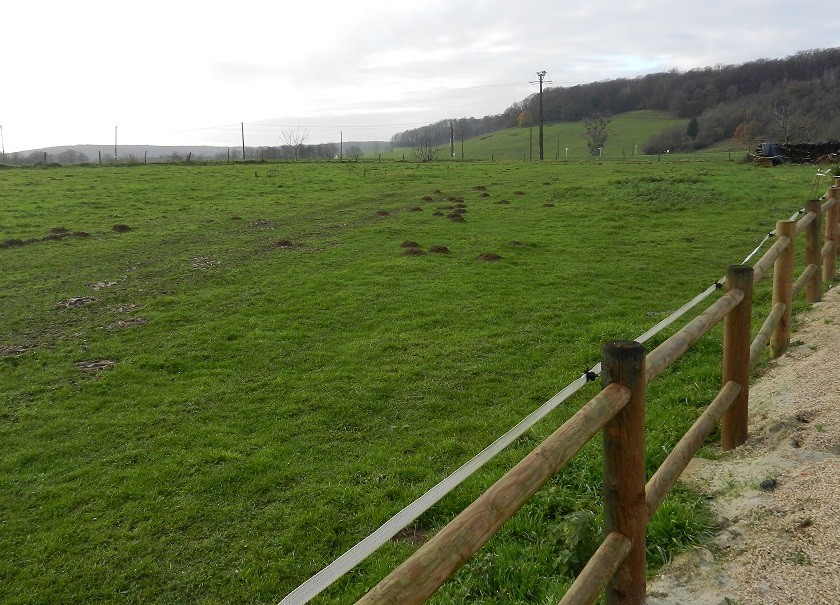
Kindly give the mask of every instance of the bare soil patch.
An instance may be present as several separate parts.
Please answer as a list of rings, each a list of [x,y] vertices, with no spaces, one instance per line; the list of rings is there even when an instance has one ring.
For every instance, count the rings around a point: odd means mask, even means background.
[[[400,246],[404,248],[418,248],[421,246],[418,242],[410,240],[406,240],[401,243]]]
[[[60,308],[75,308],[84,306],[96,302],[96,298],[88,296],[84,296],[80,297],[75,297],[57,302],[56,306]]]
[[[483,261],[497,261],[502,259],[503,257],[495,253],[491,252],[484,252],[476,257],[476,260]]]
[[[461,214],[450,214],[448,218],[453,222],[462,223],[466,222],[464,218]]]
[[[510,204],[510,201],[505,199],[500,200],[493,203],[501,205],[506,205]]]
[[[133,230],[133,228],[128,225],[124,224],[117,224],[112,226],[112,231],[119,233],[124,233],[129,232]]]
[[[420,207],[414,206],[416,207],[412,207],[408,208],[408,211],[411,212],[421,212],[423,209]]]
[[[118,363],[113,360],[88,360],[86,361],[81,361],[73,364],[76,369],[87,372],[97,372],[112,368]]]
[[[18,355],[24,353],[28,351],[34,347],[34,345],[27,345],[23,344],[23,345],[0,346],[0,357],[6,357]]]
[[[449,250],[447,246],[441,245],[433,245],[429,250],[429,252],[433,253],[448,254]]]
[[[390,216],[390,212],[384,210],[380,210],[375,212],[375,216],[378,217],[386,217]]]
[[[190,259],[190,264],[192,268],[199,269],[208,269],[219,265],[220,261],[208,256],[199,255]]]
[[[418,247],[408,247],[403,250],[403,255],[408,256],[419,256],[424,255],[427,253]]]

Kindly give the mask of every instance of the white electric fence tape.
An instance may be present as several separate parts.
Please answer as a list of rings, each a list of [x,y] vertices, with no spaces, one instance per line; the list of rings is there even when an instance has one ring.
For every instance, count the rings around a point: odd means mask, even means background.
[[[389,519],[374,531],[286,596],[278,605],[304,605],[388,541],[398,532],[404,528],[439,501],[480,468],[552,411],[559,405],[582,388],[589,380],[588,376],[600,375],[601,367],[600,361],[593,368],[571,383],[467,462]],[[711,286],[637,338],[637,342],[643,343],[674,322],[713,293],[723,282],[724,278]],[[769,233],[761,242],[744,260],[744,265],[757,253],[774,233]],[[797,211],[790,220],[798,216],[803,211]]]

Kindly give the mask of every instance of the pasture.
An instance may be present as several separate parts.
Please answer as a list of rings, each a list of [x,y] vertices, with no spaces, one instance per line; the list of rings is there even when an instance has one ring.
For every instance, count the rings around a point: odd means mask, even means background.
[[[769,169],[728,162],[637,162],[604,163],[326,163],[32,168],[0,170],[0,553],[0,600],[4,603],[275,603],[595,363],[604,340],[634,337],[722,276],[727,265],[740,262],[769,230],[813,195],[814,168],[789,166]],[[555,603],[586,558],[599,530],[600,457],[591,445],[525,507],[432,601],[436,603]],[[313,602],[350,604],[548,434],[598,387],[591,385],[425,515],[408,530]],[[720,386],[718,328],[655,383],[648,393],[647,463],[656,466]],[[707,531],[709,519],[698,497],[679,490],[661,507],[649,538],[650,561],[660,562]],[[766,307],[770,293],[759,287],[754,304]]]

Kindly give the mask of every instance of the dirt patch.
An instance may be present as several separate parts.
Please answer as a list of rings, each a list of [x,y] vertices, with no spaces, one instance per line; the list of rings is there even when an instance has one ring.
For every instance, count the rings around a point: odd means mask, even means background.
[[[91,235],[87,232],[83,231],[76,231],[72,233],[72,236],[78,238],[86,238],[90,236]]]
[[[515,190],[514,195],[519,196],[524,196],[525,194],[525,192],[523,191],[516,191]]]
[[[507,205],[511,202],[505,199],[503,199],[495,202],[493,203],[501,205]]]
[[[248,225],[250,228],[260,230],[271,230],[275,229],[277,225],[273,222],[269,220],[265,219],[256,219],[249,222]]]
[[[34,345],[13,345],[9,346],[0,346],[0,357],[7,357],[21,354],[26,352],[33,348]]]
[[[479,195],[479,197],[485,198],[490,197],[490,193],[486,192],[487,191],[482,191]]]
[[[429,250],[429,252],[433,253],[448,254],[449,250],[446,246],[442,245],[433,245]]]
[[[125,313],[131,313],[138,310],[141,307],[138,305],[128,304],[130,305],[122,305],[113,307],[108,310],[111,312],[120,314]]]
[[[719,519],[721,528],[709,546],[680,556],[649,584],[647,605],[717,605],[727,603],[742,605],[837,605],[840,592],[840,557],[836,556],[840,538],[840,404],[840,375],[832,369],[836,361],[836,344],[840,337],[840,288],[833,288],[813,310],[799,315],[795,339],[802,343],[769,364],[750,390],[750,437],[746,444],[716,460],[693,459],[681,480],[706,495]]]
[[[440,211],[436,211],[431,214],[434,216],[444,216],[445,214],[444,212]]]
[[[125,233],[129,232],[133,230],[133,228],[128,225],[122,224],[117,224],[112,226],[112,231],[116,232],[117,233]]]
[[[219,265],[220,261],[208,256],[197,256],[190,259],[190,267],[197,269],[208,269]]]
[[[148,321],[144,318],[135,317],[137,318],[130,318],[123,320],[118,320],[102,327],[105,331],[111,331],[128,328],[145,325]]]
[[[67,228],[63,227],[55,227],[50,229],[50,233],[53,234],[69,234],[69,230]]]
[[[386,217],[390,216],[390,212],[383,210],[379,210],[373,214],[377,217]]]
[[[406,240],[407,241],[404,241],[399,245],[403,248],[419,248],[420,244],[416,241]]]
[[[447,217],[453,222],[462,223],[466,222],[464,218],[461,214],[452,214]]]
[[[300,248],[300,245],[290,240],[285,239],[275,242],[274,247],[280,249],[284,249],[295,250]]]
[[[433,198],[430,196],[426,195],[421,197],[421,201],[425,202],[429,202],[433,201]]]
[[[96,298],[88,296],[81,297],[76,297],[60,301],[55,305],[59,308],[75,308],[84,306],[96,302]]]
[[[74,367],[82,371],[89,372],[97,372],[112,368],[118,363],[113,360],[89,360],[73,363]]]
[[[427,254],[421,248],[417,247],[408,247],[403,250],[403,255],[408,256],[421,256]]]
[[[113,281],[104,281],[100,282],[90,283],[86,285],[93,290],[99,290],[117,285],[117,282]]]
[[[421,524],[413,524],[404,528],[395,534],[391,539],[395,542],[407,542],[418,545],[425,543],[429,536],[431,529],[428,527]]]
[[[18,239],[7,239],[0,243],[0,248],[10,248],[21,247],[25,245],[25,241]]]
[[[497,261],[502,259],[503,257],[495,253],[491,252],[484,252],[476,257],[476,260],[483,261]]]
[[[408,208],[408,211],[411,212],[421,212],[423,209],[420,207],[415,207],[417,206]]]

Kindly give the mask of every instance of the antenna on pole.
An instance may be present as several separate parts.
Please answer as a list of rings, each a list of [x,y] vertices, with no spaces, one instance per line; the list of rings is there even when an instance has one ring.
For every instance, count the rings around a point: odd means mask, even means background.
[[[543,126],[544,122],[543,117],[543,83],[547,72],[545,70],[537,72],[539,87],[539,140],[538,144],[539,150],[539,160],[544,161],[544,143]],[[551,83],[551,81],[545,81],[545,83]],[[532,81],[531,83],[537,83]]]

